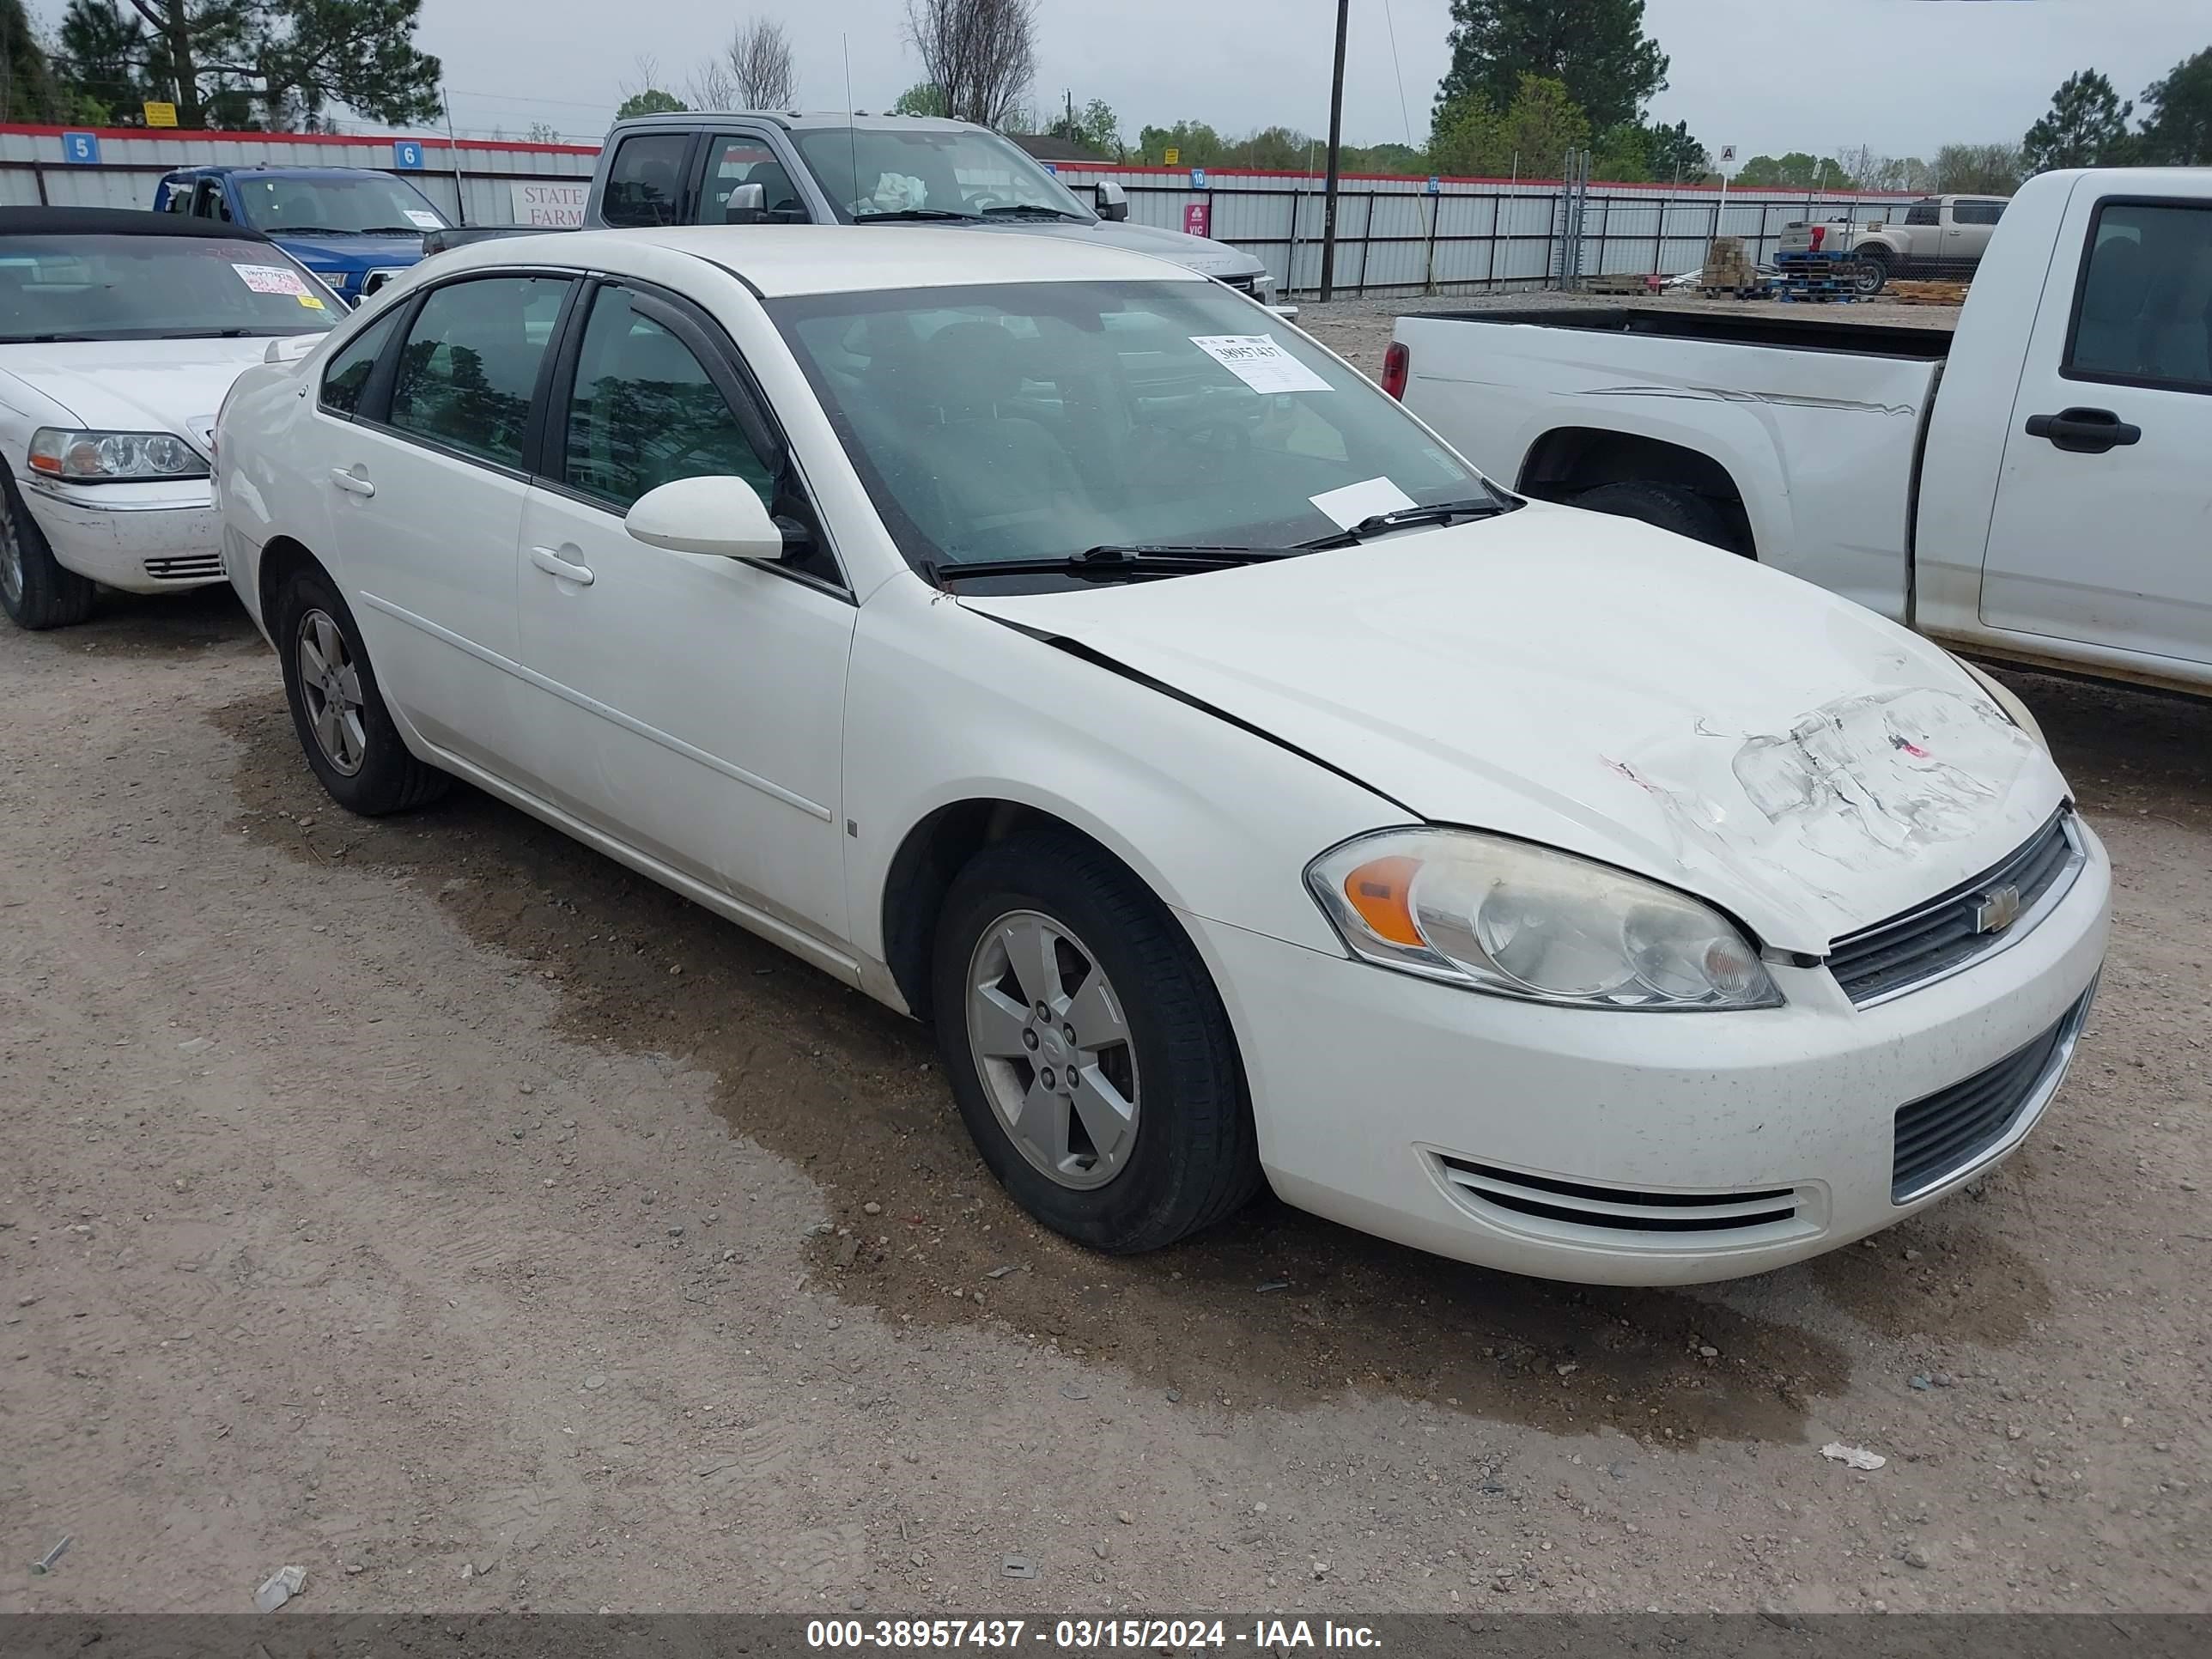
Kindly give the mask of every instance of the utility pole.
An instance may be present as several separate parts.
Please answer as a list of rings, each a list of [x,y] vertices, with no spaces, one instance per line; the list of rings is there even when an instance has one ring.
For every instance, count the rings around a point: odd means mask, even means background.
[[[1350,0],[1338,0],[1325,193],[1320,298],[1325,302],[1333,298],[1340,162],[1341,120]]]

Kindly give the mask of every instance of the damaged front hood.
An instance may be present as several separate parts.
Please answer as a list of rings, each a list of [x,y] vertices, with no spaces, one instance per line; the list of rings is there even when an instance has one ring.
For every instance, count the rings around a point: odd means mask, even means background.
[[[1533,504],[1507,516],[1297,559],[1141,584],[961,602],[1157,680],[1346,773],[1428,821],[1497,830],[1604,860],[1693,891],[1736,913],[1771,945],[1821,952],[1834,938],[1895,915],[1996,863],[2042,826],[2066,795],[2055,765],[1944,652],[1868,611],[1796,580],[1632,521]]]

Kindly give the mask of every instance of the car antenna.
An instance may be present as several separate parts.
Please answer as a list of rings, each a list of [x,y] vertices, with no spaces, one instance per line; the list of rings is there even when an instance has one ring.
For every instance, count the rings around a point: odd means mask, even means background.
[[[857,206],[860,200],[857,169],[857,132],[855,128],[850,71],[848,36],[841,32],[841,49],[842,52],[848,107],[848,160],[851,176],[850,210],[857,220]]]

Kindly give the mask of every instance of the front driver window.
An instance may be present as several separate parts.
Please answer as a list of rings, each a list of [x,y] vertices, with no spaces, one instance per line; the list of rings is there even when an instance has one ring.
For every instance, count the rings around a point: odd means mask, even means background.
[[[741,477],[769,505],[775,499],[774,471],[756,452],[722,393],[688,347],[661,323],[634,308],[630,295],[611,286],[596,298],[581,343],[568,410],[563,476],[568,486],[622,511],[659,485],[690,477],[729,475]]]
[[[461,453],[509,466],[521,465],[526,428],[539,368],[568,283],[560,278],[498,276],[459,282],[434,289],[427,296],[404,344],[392,394],[388,423],[397,429],[422,435]]]

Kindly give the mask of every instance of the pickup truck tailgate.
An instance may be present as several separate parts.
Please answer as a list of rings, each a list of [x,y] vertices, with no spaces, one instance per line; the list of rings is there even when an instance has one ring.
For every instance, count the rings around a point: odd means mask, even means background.
[[[1911,507],[1919,441],[1948,338],[1938,331],[1888,329],[1727,313],[1562,310],[1559,312],[1405,316],[1395,332],[1409,356],[1406,403],[1492,477],[1530,493],[1571,500],[1547,480],[1572,476],[1586,489],[1613,465],[1636,477],[1661,444],[1718,467],[1745,507],[1758,558],[1901,620],[1907,615]]]

